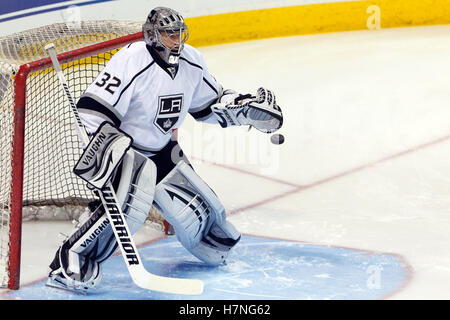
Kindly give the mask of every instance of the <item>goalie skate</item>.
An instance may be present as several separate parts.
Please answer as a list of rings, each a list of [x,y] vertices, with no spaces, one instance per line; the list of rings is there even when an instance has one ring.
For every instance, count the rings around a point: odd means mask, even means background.
[[[77,285],[69,284],[66,278],[60,273],[58,274],[50,274],[46,283],[46,286],[50,287],[64,290],[69,291],[73,293],[84,295],[86,295],[88,288],[87,286],[83,285]]]
[[[93,287],[101,281],[102,274],[100,271],[100,267],[98,263],[89,263],[85,265],[87,267],[83,271],[89,274],[89,279],[84,281],[76,280],[76,278],[81,276],[64,270],[60,263],[59,257],[60,253],[60,249],[59,248],[53,261],[50,265],[50,269],[46,286],[70,291],[79,294],[86,294],[88,289]]]

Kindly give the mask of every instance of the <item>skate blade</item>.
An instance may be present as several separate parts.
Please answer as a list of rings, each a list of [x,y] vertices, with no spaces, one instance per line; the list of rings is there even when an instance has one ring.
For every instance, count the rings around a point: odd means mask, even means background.
[[[68,286],[64,283],[63,282],[56,279],[49,278],[45,285],[49,287],[67,291],[73,293],[85,296],[86,294],[87,296],[87,288],[78,287],[74,287]]]

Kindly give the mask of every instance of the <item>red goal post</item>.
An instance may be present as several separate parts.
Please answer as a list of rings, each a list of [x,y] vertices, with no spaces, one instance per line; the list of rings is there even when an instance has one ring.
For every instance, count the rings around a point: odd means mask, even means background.
[[[0,38],[0,145],[1,149],[0,162],[0,286],[18,290],[20,283],[20,267],[22,223],[25,211],[35,220],[40,213],[50,214],[50,218],[61,219],[60,215],[65,215],[70,219],[75,218],[93,197],[82,181],[72,174],[71,170],[80,152],[80,145],[75,132],[71,118],[70,108],[66,102],[54,74],[50,58],[46,57],[44,48],[47,43],[54,42],[59,53],[58,58],[66,75],[75,99],[79,97],[117,50],[129,43],[142,40],[141,23],[110,21],[81,22],[79,28],[60,24],[47,26]]]

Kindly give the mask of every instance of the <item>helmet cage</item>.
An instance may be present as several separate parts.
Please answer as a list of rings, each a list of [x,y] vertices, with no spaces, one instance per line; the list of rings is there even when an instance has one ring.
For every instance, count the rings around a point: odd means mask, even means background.
[[[143,25],[143,34],[145,42],[159,51],[163,60],[170,65],[174,66],[178,64],[179,57],[184,47],[184,43],[188,40],[189,36],[188,28],[181,16],[173,10],[168,8],[155,8],[150,14],[147,20]]]

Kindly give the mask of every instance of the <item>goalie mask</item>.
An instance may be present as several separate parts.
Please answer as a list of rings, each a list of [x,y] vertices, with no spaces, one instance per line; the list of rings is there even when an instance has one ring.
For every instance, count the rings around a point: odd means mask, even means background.
[[[146,43],[158,51],[164,61],[173,67],[178,65],[180,54],[189,35],[188,28],[184,21],[183,17],[173,9],[162,7],[157,7],[152,10],[148,16],[146,21],[143,25],[143,36]]]

